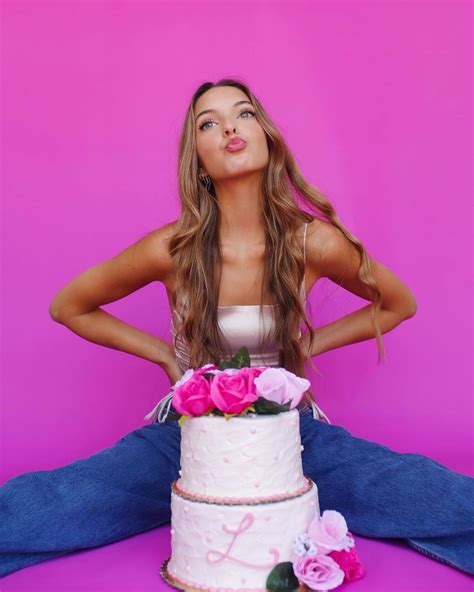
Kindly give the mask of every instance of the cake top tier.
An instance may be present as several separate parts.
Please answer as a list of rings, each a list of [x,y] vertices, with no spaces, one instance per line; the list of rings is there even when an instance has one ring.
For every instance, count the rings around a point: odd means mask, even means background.
[[[203,496],[247,498],[287,494],[291,494],[305,486],[305,481],[302,469],[300,428],[298,410],[293,410],[271,415],[250,414],[227,419],[221,416],[203,416],[190,418],[181,427],[181,466],[179,486],[186,493]]]

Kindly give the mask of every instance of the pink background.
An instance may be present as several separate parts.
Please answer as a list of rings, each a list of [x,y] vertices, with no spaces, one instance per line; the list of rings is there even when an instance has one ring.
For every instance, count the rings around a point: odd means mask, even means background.
[[[141,359],[88,342],[49,318],[48,307],[57,290],[84,269],[114,255],[143,235],[179,215],[176,178],[178,133],[191,95],[201,82],[236,75],[248,82],[283,133],[307,179],[326,193],[345,225],[364,243],[370,255],[387,265],[411,288],[419,304],[416,316],[384,335],[388,361],[378,366],[376,341],[370,340],[328,352],[314,360],[324,375],[311,377],[321,405],[331,419],[357,435],[402,451],[423,453],[460,472],[472,473],[472,285],[470,3],[388,3],[240,2],[233,3],[85,2],[3,2],[3,100],[2,367],[1,482],[26,471],[53,468],[112,445],[124,434],[145,424],[143,417],[169,389],[163,370]],[[170,342],[170,316],[164,286],[158,283],[103,308],[138,327]],[[314,325],[324,324],[367,303],[329,282],[320,281],[309,294]]]

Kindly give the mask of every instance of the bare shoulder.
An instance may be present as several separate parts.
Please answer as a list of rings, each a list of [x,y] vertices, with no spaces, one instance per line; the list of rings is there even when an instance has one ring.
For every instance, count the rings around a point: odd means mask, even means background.
[[[170,255],[169,242],[175,231],[177,223],[177,219],[162,225],[150,231],[115,255],[114,260],[120,263],[123,269],[128,268],[130,272],[142,277],[142,281],[159,281],[165,283],[172,274],[172,259]]]
[[[359,275],[361,256],[358,249],[345,235],[341,230],[329,222],[317,218],[308,225],[307,236],[307,262],[315,276],[328,278],[354,294],[369,301],[373,301],[373,293]],[[405,283],[385,265],[366,254],[373,277],[381,295],[383,309],[396,312],[403,320],[414,315],[417,307],[414,295]]]
[[[94,310],[101,306],[115,301],[124,297],[154,281],[159,281],[167,285],[168,280],[172,273],[172,261],[169,250],[169,242],[178,221],[171,221],[149,232],[110,258],[88,268],[65,285],[55,296],[50,306],[50,313],[56,320],[65,319]]]
[[[307,229],[306,248],[307,264],[315,280],[324,277],[334,278],[345,269],[354,265],[359,265],[360,257],[357,249],[350,240],[346,237],[342,231],[331,223],[321,219],[316,218],[309,223]]]
[[[149,264],[155,275],[154,279],[164,282],[171,276],[173,272],[172,259],[170,253],[169,243],[172,237],[175,233],[178,220],[173,220],[151,231],[131,246],[136,249],[136,253],[142,260],[142,265]]]

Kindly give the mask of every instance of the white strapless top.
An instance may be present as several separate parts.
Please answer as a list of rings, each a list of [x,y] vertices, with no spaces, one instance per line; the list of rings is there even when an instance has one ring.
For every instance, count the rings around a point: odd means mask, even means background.
[[[232,305],[230,306],[218,306],[217,314],[219,327],[230,347],[233,354],[244,345],[248,348],[251,366],[265,365],[270,366],[279,366],[279,354],[272,333],[274,329],[275,321],[274,313],[276,305],[263,305],[261,316],[259,305]],[[171,322],[171,329],[176,360],[182,372],[189,368],[189,349],[184,339],[176,337],[176,329],[175,324],[177,316],[174,310]],[[301,291],[303,305],[306,305],[305,284],[303,279]],[[268,334],[269,336],[265,351],[261,350],[261,343]],[[231,359],[228,355],[225,359]]]

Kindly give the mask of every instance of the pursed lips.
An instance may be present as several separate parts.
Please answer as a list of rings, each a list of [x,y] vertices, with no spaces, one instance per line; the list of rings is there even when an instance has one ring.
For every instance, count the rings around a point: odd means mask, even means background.
[[[246,146],[246,141],[242,139],[236,139],[238,140],[233,140],[228,143],[225,148],[226,150],[230,152],[234,152],[238,151],[242,149]]]

